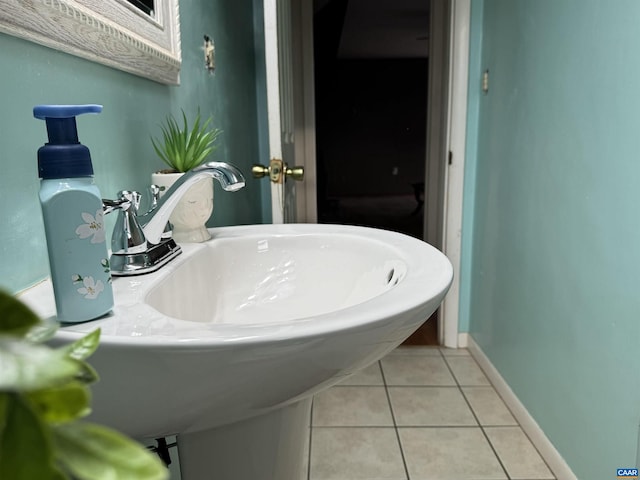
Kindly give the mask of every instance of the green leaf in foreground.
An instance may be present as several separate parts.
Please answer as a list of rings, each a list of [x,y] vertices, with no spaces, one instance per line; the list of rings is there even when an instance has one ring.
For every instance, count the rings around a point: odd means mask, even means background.
[[[99,344],[101,330],[99,329],[94,330],[94,331],[69,345],[63,347],[63,349],[69,357],[79,360],[84,360],[94,353]]]
[[[15,480],[62,480],[66,478],[55,466],[51,442],[46,428],[38,417],[18,394],[0,393],[0,402],[3,406],[0,410],[0,460],[0,478]]]
[[[67,382],[82,370],[82,364],[76,360],[69,358],[62,352],[50,348],[44,345],[32,344],[16,337],[0,336],[0,391],[28,391],[41,389]]]
[[[32,327],[29,331],[24,339],[33,343],[43,343],[53,338],[60,325],[58,322],[51,319],[47,319]]]
[[[95,369],[88,363],[84,361],[80,360],[73,360],[77,363],[78,370],[74,378],[78,381],[87,384],[93,383],[97,381],[99,377]]]
[[[34,326],[40,323],[39,318],[24,304],[5,292],[0,291],[0,334],[22,337]]]
[[[58,426],[53,429],[53,438],[59,462],[76,478],[80,480],[123,480],[128,479],[163,480],[168,478],[168,471],[158,458],[139,444],[117,432],[95,424],[77,422]]]
[[[101,331],[97,330],[69,345],[54,350],[43,343],[54,335],[57,325],[53,323],[44,324],[22,303],[10,296],[0,292],[0,479],[15,480],[91,480],[165,480],[169,473],[158,458],[139,444],[116,432],[100,426],[75,421],[90,412],[90,392],[86,384],[97,380],[97,372],[84,360],[96,351]]]
[[[38,391],[28,393],[27,396],[34,408],[40,415],[41,418],[48,423],[55,424],[69,422],[85,416],[90,413],[90,402],[91,396],[88,388],[84,385],[78,382],[72,382],[63,386],[55,388],[50,388]]]

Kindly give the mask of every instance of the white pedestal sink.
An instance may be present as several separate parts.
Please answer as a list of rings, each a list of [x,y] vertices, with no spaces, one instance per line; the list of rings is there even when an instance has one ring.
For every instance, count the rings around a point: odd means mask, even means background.
[[[183,244],[183,254],[159,271],[143,276],[114,278],[115,307],[111,315],[100,320],[65,326],[57,333],[55,342],[67,343],[99,327],[103,330],[100,348],[90,360],[102,378],[94,388],[92,420],[106,424],[138,439],[177,435],[183,479],[248,480],[299,480],[311,396],[384,356],[417,329],[440,304],[452,280],[452,267],[444,255],[424,242],[397,233],[360,227],[325,225],[262,225],[211,229],[212,239],[202,244]],[[25,292],[21,298],[45,318],[56,314],[50,283],[45,282]]]

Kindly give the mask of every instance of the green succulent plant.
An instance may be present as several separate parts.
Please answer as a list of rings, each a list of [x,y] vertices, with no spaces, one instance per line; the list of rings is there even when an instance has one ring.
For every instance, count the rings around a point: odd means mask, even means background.
[[[167,480],[168,472],[158,458],[138,443],[109,428],[81,420],[91,412],[89,385],[99,379],[95,371],[85,360],[98,348],[100,333],[99,329],[71,344],[55,349],[44,343],[54,335],[57,325],[40,321],[30,309],[9,294],[0,291],[0,396],[0,478],[15,480],[103,480],[124,479]]]
[[[217,149],[215,143],[222,131],[216,128],[209,127],[212,121],[210,116],[202,125],[199,109],[193,125],[190,129],[186,115],[182,110],[183,125],[181,127],[172,115],[166,117],[165,123],[161,125],[162,133],[162,140],[151,137],[152,144],[157,154],[169,167],[169,171],[182,173],[190,170],[204,163],[207,157]]]

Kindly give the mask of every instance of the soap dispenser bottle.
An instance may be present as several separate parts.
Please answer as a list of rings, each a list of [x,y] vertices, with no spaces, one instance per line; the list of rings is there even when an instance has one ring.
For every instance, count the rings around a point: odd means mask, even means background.
[[[93,169],[89,149],[78,141],[75,115],[87,113],[101,113],[102,105],[38,105],[33,110],[34,117],[45,120],[49,141],[38,150],[38,166],[41,186],[39,195],[42,209],[51,275],[54,291],[58,321],[74,323],[95,319],[109,312],[113,307],[113,297],[103,215],[103,207],[100,193],[93,179]]]

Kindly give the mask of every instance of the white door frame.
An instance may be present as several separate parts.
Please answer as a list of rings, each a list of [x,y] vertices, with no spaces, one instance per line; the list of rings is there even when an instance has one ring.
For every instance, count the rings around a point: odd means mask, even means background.
[[[458,339],[467,337],[459,335],[460,272],[463,202],[464,172],[466,145],[467,101],[469,67],[469,44],[471,0],[453,0],[451,12],[450,67],[449,102],[448,149],[451,154],[451,162],[448,163],[445,175],[444,226],[443,251],[453,265],[454,279],[450,289],[442,305],[443,342],[445,347],[459,348],[467,346]]]
[[[279,63],[277,0],[264,0],[264,19],[265,58],[266,74],[267,106],[268,124],[269,151],[270,159],[282,159],[281,107],[279,74],[280,70]],[[272,224],[280,224],[284,222],[284,184],[270,181],[271,191]]]
[[[317,223],[316,172],[315,106],[313,51],[313,0],[263,0],[264,17],[266,79],[270,158],[284,160],[289,167],[302,167],[304,171],[304,181],[291,183],[271,183],[272,223],[292,222]],[[281,181],[288,182],[284,175]]]
[[[463,192],[466,131],[471,0],[451,0],[448,109],[447,146],[451,160],[445,168],[444,220],[442,245],[444,252],[453,265],[454,273],[453,283],[441,307],[441,336],[444,346],[453,348],[466,347],[461,339],[467,338],[459,333],[459,303]],[[313,0],[302,0],[301,15],[294,15],[294,20],[301,28],[297,29],[302,58],[306,60],[302,64],[302,82],[293,81],[300,88],[304,115],[296,115],[295,126],[296,144],[299,137],[305,150],[301,158],[296,158],[297,164],[304,164],[307,181],[296,190],[299,204],[298,219],[303,222],[315,222],[317,217],[309,213],[316,206],[315,169],[315,127],[313,83],[313,40]],[[276,2],[272,0],[265,0],[265,16],[267,16],[267,4]],[[276,27],[265,19],[265,29]],[[300,210],[300,200],[307,207]],[[278,128],[275,134],[279,137],[280,132]],[[271,12],[272,17],[275,22],[275,14]],[[266,82],[269,88],[269,77]],[[313,178],[313,185],[309,183]]]

